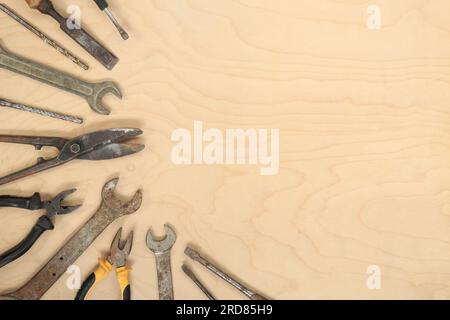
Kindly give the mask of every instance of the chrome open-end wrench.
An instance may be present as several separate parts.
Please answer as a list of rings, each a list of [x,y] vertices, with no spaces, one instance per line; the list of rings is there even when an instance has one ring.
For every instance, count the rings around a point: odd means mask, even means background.
[[[173,285],[171,267],[170,251],[172,247],[176,241],[176,235],[174,231],[167,223],[164,227],[166,233],[166,237],[162,240],[155,240],[150,230],[147,235],[147,246],[155,255],[156,260],[157,272],[159,295],[160,300],[174,300]]]
[[[131,201],[126,202],[121,200],[115,196],[114,191],[117,185],[119,179],[114,179],[105,184],[102,191],[102,202],[100,207],[88,222],[63,246],[32,279],[19,290],[0,296],[0,300],[5,299],[30,300],[37,300],[41,298],[62,275],[66,272],[67,268],[73,264],[104,230],[114,221],[122,216],[131,214],[135,212],[140,208],[142,201],[142,195],[141,191],[136,192]]]
[[[70,75],[29,59],[15,55],[4,48],[0,46],[0,67],[23,75],[47,84],[85,98],[91,109],[100,114],[107,115],[111,112],[100,103],[105,94],[110,93],[114,94],[118,99],[123,97],[118,87],[114,82],[110,81],[95,83],[90,83],[76,78]]]

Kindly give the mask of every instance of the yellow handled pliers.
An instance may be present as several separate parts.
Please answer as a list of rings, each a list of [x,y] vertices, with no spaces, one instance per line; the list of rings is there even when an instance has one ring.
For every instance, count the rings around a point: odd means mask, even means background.
[[[116,274],[121,292],[121,300],[131,300],[131,293],[129,281],[129,275],[131,268],[127,267],[126,264],[127,259],[131,252],[133,239],[133,232],[131,232],[123,246],[121,246],[121,240],[122,228],[120,228],[117,233],[111,245],[110,254],[107,259],[99,259],[99,264],[96,270],[85,280],[77,294],[75,300],[85,300],[90,291],[107,276],[114,266],[116,269]]]

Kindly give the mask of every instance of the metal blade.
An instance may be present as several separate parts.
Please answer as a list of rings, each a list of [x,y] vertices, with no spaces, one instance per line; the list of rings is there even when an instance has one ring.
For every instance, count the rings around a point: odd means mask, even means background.
[[[138,129],[130,128],[114,128],[85,134],[76,138],[72,139],[69,143],[73,143],[78,141],[82,143],[84,149],[88,152],[92,151],[97,148],[107,144],[111,144],[127,140],[138,136],[142,134],[142,130]]]
[[[131,145],[133,144],[124,144],[112,143],[114,144],[109,144],[98,148],[77,158],[77,159],[88,160],[106,160],[113,159],[133,154],[142,151],[145,147],[145,145],[139,144]]]

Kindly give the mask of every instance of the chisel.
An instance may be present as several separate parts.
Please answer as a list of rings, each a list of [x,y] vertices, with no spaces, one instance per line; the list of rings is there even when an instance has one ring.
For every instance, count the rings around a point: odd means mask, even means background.
[[[89,34],[81,28],[68,27],[68,19],[63,17],[62,15],[57,12],[50,0],[25,0],[30,7],[39,11],[44,14],[48,15],[55,19],[59,24],[61,29],[81,46],[104,66],[109,70],[113,69],[119,60],[119,59],[99,43]]]

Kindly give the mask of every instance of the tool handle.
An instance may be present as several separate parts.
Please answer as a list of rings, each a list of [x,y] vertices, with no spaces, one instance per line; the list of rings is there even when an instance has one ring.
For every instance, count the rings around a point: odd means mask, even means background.
[[[160,253],[155,252],[158,284],[159,294],[159,300],[174,300],[173,284],[171,268],[171,261],[170,250]]]
[[[111,270],[112,266],[107,260],[99,259],[99,263],[97,269],[92,273],[88,277],[83,283],[74,300],[86,300],[88,295],[95,286],[105,278]]]
[[[26,238],[14,247],[4,253],[0,257],[0,268],[19,258],[29,251],[30,249],[45,231],[54,229],[54,226],[52,222],[49,217],[45,216],[41,216]]]
[[[125,266],[116,269],[116,276],[119,284],[121,295],[121,300],[131,300],[131,290],[129,280],[129,274],[131,270],[131,269]]]
[[[99,8],[99,9],[103,11],[104,10],[109,7],[109,5],[106,0],[94,0],[97,5]]]
[[[35,193],[32,197],[24,197],[4,196],[0,196],[0,207],[8,207],[19,208],[33,211],[36,210],[42,209],[43,205],[40,194],[39,193]]]

